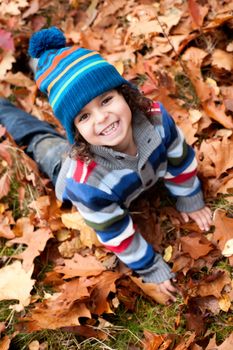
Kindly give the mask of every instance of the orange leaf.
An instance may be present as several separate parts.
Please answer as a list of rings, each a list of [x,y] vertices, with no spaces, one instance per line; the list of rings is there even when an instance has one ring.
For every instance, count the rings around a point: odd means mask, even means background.
[[[218,246],[221,251],[224,249],[226,242],[233,238],[233,219],[226,216],[226,212],[220,209],[218,209],[214,212],[213,221],[215,226],[215,230],[212,239]]]
[[[180,238],[182,249],[184,252],[189,254],[192,258],[196,260],[201,257],[207,255],[210,251],[214,249],[214,247],[203,234],[199,233],[192,233],[187,236],[183,237]]]
[[[35,231],[34,230],[33,232],[31,228],[27,231],[24,231],[23,236],[11,240],[7,242],[8,247],[9,246],[15,244],[15,243],[20,244],[26,244],[28,247],[21,253],[15,256],[14,257],[18,259],[22,259],[23,261],[23,266],[25,270],[26,271],[30,270],[31,267],[36,256],[40,255],[40,254],[44,249],[47,242],[52,236],[51,232],[49,228],[42,228]]]
[[[168,301],[169,299],[170,298],[160,291],[158,285],[157,285],[154,283],[146,283],[142,282],[142,280],[136,277],[130,276],[130,277],[135,284],[147,295],[157,302],[162,304],[166,304]]]
[[[143,332],[145,339],[143,342],[144,348],[144,350],[155,350],[159,349],[160,346],[163,342],[166,337],[166,335],[160,335],[150,332],[152,331],[144,330]]]
[[[59,266],[55,268],[55,271],[59,273],[63,273],[64,275],[63,279],[64,278],[70,278],[78,276],[94,276],[98,275],[105,270],[105,267],[94,257],[90,255],[86,257],[84,257],[80,254],[76,253],[72,259],[65,259],[65,266]]]

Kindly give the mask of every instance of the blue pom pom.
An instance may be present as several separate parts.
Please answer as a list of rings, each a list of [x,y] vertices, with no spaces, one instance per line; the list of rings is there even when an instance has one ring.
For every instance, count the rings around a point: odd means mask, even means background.
[[[62,31],[55,27],[51,27],[50,29],[44,29],[37,32],[33,34],[30,40],[29,45],[29,51],[28,49],[29,55],[33,58],[39,58],[43,53],[44,52],[50,49],[58,49],[64,47],[65,47],[66,41],[65,37]]]

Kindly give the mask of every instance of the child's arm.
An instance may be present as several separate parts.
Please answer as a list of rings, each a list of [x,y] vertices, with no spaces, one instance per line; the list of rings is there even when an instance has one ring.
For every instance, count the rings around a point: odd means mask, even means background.
[[[169,296],[169,299],[174,300],[173,292],[177,291],[168,280],[174,278],[174,273],[172,273],[170,267],[163,259],[161,255],[156,253],[151,245],[147,243],[134,225],[132,219],[127,210],[120,207],[119,200],[116,196],[109,188],[103,189],[104,183],[101,190],[87,184],[81,184],[70,178],[67,181],[65,193],[65,197],[73,202],[85,220],[87,224],[95,230],[100,241],[104,245],[118,256],[120,260],[133,270],[139,274],[145,282],[158,284],[163,292]]]
[[[187,145],[182,132],[175,124],[173,120],[161,104],[160,106],[162,115],[163,137],[163,141],[167,149],[167,160],[168,164],[167,168],[167,172],[164,177],[166,187],[168,188],[172,195],[177,198],[176,207],[181,213],[182,218],[187,222],[190,218],[194,220],[202,230],[209,230],[211,223],[211,210],[205,206],[200,182],[197,176],[197,163],[194,151],[191,146]]]

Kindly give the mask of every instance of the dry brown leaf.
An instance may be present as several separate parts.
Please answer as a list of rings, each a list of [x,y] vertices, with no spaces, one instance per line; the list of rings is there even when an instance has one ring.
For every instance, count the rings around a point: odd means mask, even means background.
[[[107,299],[110,292],[116,292],[116,288],[115,281],[121,277],[121,274],[116,272],[110,271],[105,271],[99,276],[93,277],[90,279],[95,286],[95,287],[91,294],[91,298],[93,305],[93,313],[100,315],[105,312],[108,313],[112,313],[109,303]]]
[[[215,49],[212,55],[212,65],[217,67],[218,68],[222,68],[228,71],[232,71],[233,69],[233,54],[229,53],[226,52],[226,51],[218,49]]]
[[[3,350],[8,350],[10,346],[11,340],[8,335],[4,336],[0,341],[0,349]]]
[[[14,256],[15,258],[24,260],[23,261],[23,266],[26,271],[30,270],[33,264],[34,259],[43,251],[48,240],[52,237],[51,230],[48,228],[42,228],[32,232],[31,227],[28,231],[24,231],[23,236],[11,240],[7,242],[7,245],[10,246],[14,244],[26,244],[27,248],[21,253]]]
[[[181,237],[180,240],[183,252],[187,253],[195,260],[206,255],[212,250],[214,249],[214,247],[202,233],[192,233],[184,237]]]
[[[10,224],[11,226],[11,221],[10,223],[9,218],[1,214],[0,215],[0,237],[3,237],[7,239],[11,239],[15,237],[14,233],[11,229]]]
[[[209,343],[205,349],[206,350],[231,350],[233,347],[233,333],[231,333],[228,338],[224,339],[226,340],[221,343],[223,344],[217,345],[216,342],[216,334],[210,339]]]
[[[224,210],[218,209],[214,212],[213,221],[215,226],[215,230],[214,233],[212,237],[213,242],[215,242],[221,251],[223,251],[226,244],[229,240],[233,239],[233,219],[226,216],[226,212]]]
[[[73,212],[75,213],[70,213],[62,214],[61,217],[63,224],[68,228],[70,228],[75,229],[80,231],[80,239],[83,244],[84,245],[90,248],[94,245],[98,247],[102,245],[97,238],[95,231],[86,224],[83,219],[79,212]]]
[[[197,294],[202,297],[214,295],[217,299],[221,298],[221,293],[224,287],[231,284],[231,280],[228,272],[219,270],[215,272],[217,273],[213,273],[204,280],[199,283],[198,286]]]
[[[98,275],[105,270],[105,267],[94,257],[90,255],[86,257],[84,257],[80,254],[76,253],[72,259],[64,259],[65,265],[66,266],[59,266],[55,267],[55,271],[59,273],[63,273],[64,275],[64,279],[69,278],[71,278],[79,276],[94,276]]]
[[[24,8],[28,6],[28,1],[26,0],[2,0],[0,4],[0,13],[3,15],[9,14],[12,15],[20,15],[21,13],[21,9]]]
[[[14,261],[13,263],[4,267],[0,268],[0,300],[9,300],[13,299],[18,300],[21,306],[29,306],[31,297],[30,293],[36,280],[32,280],[31,277],[33,270],[33,265],[30,270],[26,272],[23,268],[22,264],[18,261]]]
[[[193,28],[195,29],[200,28],[203,24],[204,19],[207,14],[209,10],[209,6],[207,3],[206,6],[202,6],[195,0],[188,0],[189,11],[191,15],[192,19]]]
[[[130,277],[135,284],[147,295],[157,302],[162,304],[166,304],[168,302],[169,298],[169,297],[165,295],[166,294],[160,292],[159,287],[154,283],[144,283],[141,279],[136,277],[130,276]]]
[[[144,330],[143,332],[145,339],[144,341],[143,339],[143,344],[144,350],[155,350],[159,349],[160,345],[163,343],[166,338],[166,335],[160,335],[153,333],[152,332],[148,330]]]

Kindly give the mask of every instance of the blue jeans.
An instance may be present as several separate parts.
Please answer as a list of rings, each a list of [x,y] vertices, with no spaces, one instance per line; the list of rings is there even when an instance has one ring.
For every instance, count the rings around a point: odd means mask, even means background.
[[[26,146],[25,152],[32,158],[33,158],[38,165],[41,171],[45,173],[50,178],[54,186],[63,161],[69,149],[68,141],[62,136],[48,123],[40,120],[16,107],[7,100],[0,98],[0,124],[6,127],[7,131],[11,134],[16,143],[22,146]]]

